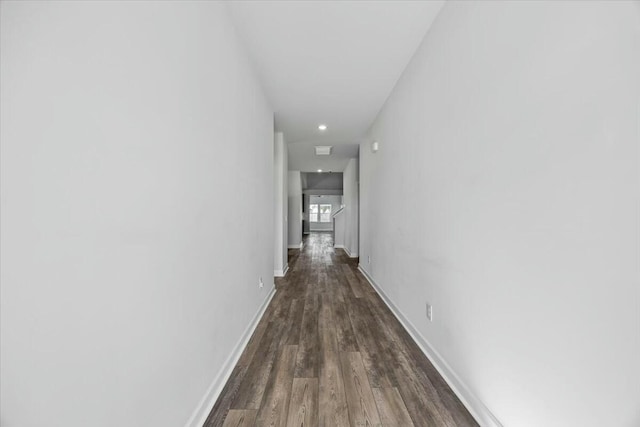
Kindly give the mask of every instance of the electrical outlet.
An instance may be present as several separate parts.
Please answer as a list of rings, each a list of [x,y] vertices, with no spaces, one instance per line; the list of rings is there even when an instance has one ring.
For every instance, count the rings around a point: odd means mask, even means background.
[[[426,305],[426,315],[429,321],[433,321],[433,310],[432,305],[427,302]]]
[[[259,285],[258,283],[259,288],[263,288],[264,286],[263,280],[261,276],[259,279]]]

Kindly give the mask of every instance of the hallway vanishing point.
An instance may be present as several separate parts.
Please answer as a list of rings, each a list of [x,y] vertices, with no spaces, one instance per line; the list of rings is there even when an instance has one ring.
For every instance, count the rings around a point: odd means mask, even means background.
[[[334,250],[330,233],[313,233],[306,237],[303,250],[289,250],[290,269],[285,278],[276,280],[277,291],[239,360],[206,422],[205,427],[222,426],[324,426],[328,427],[351,426],[417,426],[478,426],[472,417],[357,268],[357,259],[350,258],[340,249]]]

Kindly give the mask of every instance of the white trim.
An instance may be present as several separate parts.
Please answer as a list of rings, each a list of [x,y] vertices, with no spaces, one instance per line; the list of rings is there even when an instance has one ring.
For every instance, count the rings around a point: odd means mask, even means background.
[[[185,425],[187,427],[202,427],[211,411],[217,399],[221,393],[233,370],[250,339],[269,304],[276,292],[275,285],[266,297],[256,314],[247,327],[236,345],[224,364],[222,368],[212,382],[190,418]]]
[[[339,249],[343,249],[343,250],[345,249],[344,245],[334,245],[334,248]]]
[[[298,243],[300,244],[294,245],[288,245],[288,248],[291,249],[302,249],[303,247],[303,242]]]
[[[484,427],[503,427],[499,421],[484,404],[479,398],[475,396],[472,392],[428,341],[422,336],[412,323],[387,296],[381,288],[360,264],[358,269],[370,283],[415,342],[465,406],[480,425]]]
[[[286,264],[283,270],[274,270],[274,276],[277,277],[284,277],[289,269],[289,268],[288,264]]]
[[[358,256],[358,254],[356,253],[351,253],[347,247],[343,247],[343,248],[347,255],[351,258],[357,258]]]

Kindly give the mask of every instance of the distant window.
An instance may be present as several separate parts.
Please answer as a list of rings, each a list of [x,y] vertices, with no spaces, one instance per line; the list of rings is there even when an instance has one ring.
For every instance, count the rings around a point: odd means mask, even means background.
[[[315,204],[311,204],[309,207],[309,212],[310,222],[318,222],[318,219],[319,205]]]
[[[309,222],[317,222],[326,223],[331,222],[331,204],[309,204]]]
[[[320,222],[324,222],[325,223],[330,222],[331,214],[331,204],[321,204],[320,207]]]

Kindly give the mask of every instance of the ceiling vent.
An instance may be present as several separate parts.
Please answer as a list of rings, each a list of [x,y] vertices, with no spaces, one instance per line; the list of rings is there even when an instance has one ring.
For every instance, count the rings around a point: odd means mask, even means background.
[[[315,149],[316,155],[330,155],[331,153],[332,146],[315,146]]]

